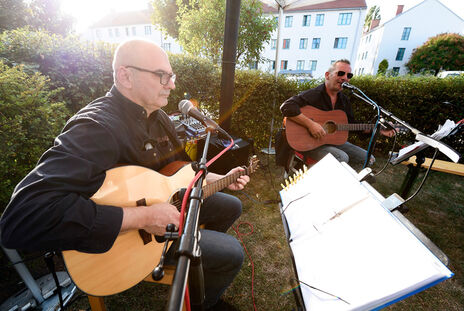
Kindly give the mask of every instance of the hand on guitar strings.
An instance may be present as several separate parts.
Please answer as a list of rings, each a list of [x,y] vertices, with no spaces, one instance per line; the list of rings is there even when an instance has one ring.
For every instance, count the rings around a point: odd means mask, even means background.
[[[311,120],[309,123],[307,128],[309,132],[314,138],[319,139],[325,136],[326,134],[326,132],[322,126],[318,123]]]
[[[166,225],[171,223],[175,225],[176,231],[179,226],[179,219],[180,213],[174,205],[164,202],[158,203],[148,206],[140,206],[123,208],[123,220],[120,232],[136,229],[143,229],[149,233],[160,236],[163,236],[166,230]]]

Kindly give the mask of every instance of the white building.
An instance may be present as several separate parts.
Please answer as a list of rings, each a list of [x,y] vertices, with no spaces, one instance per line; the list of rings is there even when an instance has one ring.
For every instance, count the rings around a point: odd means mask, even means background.
[[[386,59],[389,65],[388,69],[397,74],[406,74],[408,71],[405,65],[409,60],[414,49],[424,44],[429,38],[439,34],[448,32],[453,33],[464,33],[464,20],[449,9],[438,0],[426,0],[402,13],[403,6],[398,6],[397,13],[395,17],[377,27],[380,21],[376,21],[368,32],[364,33],[361,39],[357,56],[353,69],[356,75],[367,74],[376,74],[378,70],[378,66],[381,61]]]
[[[258,69],[269,72],[274,72],[276,53],[276,48],[279,47],[277,64],[278,74],[300,73],[317,78],[322,77],[333,61],[340,59],[346,59],[355,62],[367,8],[365,0],[338,0],[312,5],[306,5],[304,0],[299,0],[283,8],[283,18],[281,22],[280,42],[277,42],[277,30],[273,32],[270,44],[266,46],[263,52],[266,62],[258,64]],[[278,10],[276,6],[272,7],[264,4],[263,12],[278,18]]]
[[[150,19],[151,15],[151,11],[147,9],[146,10],[111,13],[90,27],[83,35],[83,39],[91,41],[102,41],[112,43],[119,43],[134,37],[147,39],[156,43],[165,50],[175,53],[180,53],[182,50],[181,46],[172,38],[164,35],[152,24]]]

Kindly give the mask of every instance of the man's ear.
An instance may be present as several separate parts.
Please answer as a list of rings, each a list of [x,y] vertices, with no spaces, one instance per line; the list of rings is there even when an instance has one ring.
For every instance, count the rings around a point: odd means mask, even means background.
[[[116,77],[120,85],[121,85],[126,88],[131,88],[133,79],[132,72],[127,68],[123,66],[121,66],[117,69],[116,73]]]
[[[328,72],[325,72],[325,79],[328,79],[330,75],[330,72],[326,71]]]

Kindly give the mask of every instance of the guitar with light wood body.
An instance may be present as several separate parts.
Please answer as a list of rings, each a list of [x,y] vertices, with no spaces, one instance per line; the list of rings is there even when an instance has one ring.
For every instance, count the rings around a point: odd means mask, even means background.
[[[143,230],[133,230],[119,234],[110,250],[104,253],[87,253],[71,250],[62,252],[68,273],[78,288],[89,295],[98,296],[105,296],[115,294],[133,287],[150,274],[159,262],[164,244],[157,242],[153,235]],[[101,187],[91,198],[95,203],[102,205],[125,206],[150,205],[167,201],[180,209],[181,201],[179,190],[188,186],[195,174],[191,166],[184,162],[173,162],[162,169],[159,173],[144,167],[131,165],[114,168],[106,172],[106,177]],[[223,189],[234,182],[239,176],[248,175],[256,170],[258,159],[254,156],[250,161],[250,166],[243,171],[228,175],[213,183],[203,186],[203,199]]]

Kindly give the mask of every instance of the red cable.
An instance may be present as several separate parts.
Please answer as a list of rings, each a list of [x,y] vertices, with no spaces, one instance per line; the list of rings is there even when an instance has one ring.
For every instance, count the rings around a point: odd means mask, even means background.
[[[183,231],[184,219],[183,215],[185,214],[186,207],[188,198],[194,183],[199,179],[202,173],[203,172],[198,172],[194,178],[192,180],[188,186],[183,198],[182,203],[180,214],[179,224],[179,228],[178,232],[180,237]],[[234,142],[232,138],[231,137],[231,142],[228,146],[209,161],[206,164],[207,168],[209,165],[215,161],[223,154],[233,146]],[[190,311],[190,304],[189,291],[187,286],[186,288],[184,298],[186,305],[187,311]]]
[[[250,223],[246,222],[240,222],[237,226],[237,227],[232,226],[232,228],[236,233],[241,242],[246,253],[250,261],[252,268],[252,279],[251,283],[252,299],[254,310],[256,311],[256,307],[254,293],[254,264],[252,259],[248,251],[242,238],[242,236],[247,236],[252,234],[253,232],[253,227]],[[243,234],[240,233],[239,228],[241,224],[247,224],[250,228],[250,232]]]

